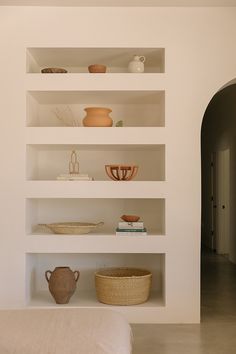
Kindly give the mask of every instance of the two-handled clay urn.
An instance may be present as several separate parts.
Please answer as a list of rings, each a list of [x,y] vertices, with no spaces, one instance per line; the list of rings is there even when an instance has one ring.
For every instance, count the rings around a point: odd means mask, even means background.
[[[111,117],[108,115],[113,111],[109,108],[101,107],[88,107],[84,109],[86,113],[86,115],[84,119],[83,120],[83,125],[86,127],[111,127],[113,123],[113,121]]]
[[[57,267],[52,271],[48,270],[45,272],[45,276],[47,281],[49,285],[49,290],[51,294],[55,300],[57,304],[67,304],[74,293],[76,289],[76,284],[79,278],[80,272],[78,271],[73,271],[68,267]]]

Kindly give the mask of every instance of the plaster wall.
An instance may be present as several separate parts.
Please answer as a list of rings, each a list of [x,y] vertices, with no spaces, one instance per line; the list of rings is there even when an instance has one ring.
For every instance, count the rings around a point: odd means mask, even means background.
[[[0,68],[1,85],[0,90],[1,117],[0,122],[0,156],[1,164],[0,207],[1,211],[0,284],[1,282],[0,307],[14,307],[25,306],[25,250],[27,246],[27,238],[25,234],[25,147],[24,143],[26,110],[25,95],[26,47],[125,47],[164,47],[166,51],[165,79],[166,99],[166,177],[168,196],[166,203],[167,233],[168,250],[166,256],[166,307],[162,322],[198,322],[200,318],[200,240],[201,208],[201,178],[200,133],[202,119],[208,103],[218,89],[235,77],[236,50],[235,46],[236,28],[235,23],[236,9],[232,8],[65,8],[1,7],[0,12],[0,41],[1,45]]]

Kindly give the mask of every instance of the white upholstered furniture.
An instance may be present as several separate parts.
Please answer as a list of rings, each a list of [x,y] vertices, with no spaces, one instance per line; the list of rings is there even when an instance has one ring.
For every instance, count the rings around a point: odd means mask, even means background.
[[[132,333],[129,325],[122,315],[116,312],[104,309],[79,309],[68,308],[64,309],[36,309],[14,310],[0,310],[0,353],[3,354],[130,354],[132,351]]]

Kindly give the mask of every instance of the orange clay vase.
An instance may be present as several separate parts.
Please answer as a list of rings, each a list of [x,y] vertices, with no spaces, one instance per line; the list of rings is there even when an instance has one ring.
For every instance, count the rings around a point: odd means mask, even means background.
[[[47,281],[49,285],[49,290],[54,299],[57,304],[67,304],[74,293],[76,289],[76,284],[78,280],[80,274],[78,270],[73,272],[69,267],[57,267],[52,271],[48,270],[45,272],[45,276]]]
[[[83,125],[86,127],[111,127],[113,123],[112,119],[109,115],[112,111],[111,109],[103,107],[88,107],[83,110],[85,110],[87,114],[83,120]]]

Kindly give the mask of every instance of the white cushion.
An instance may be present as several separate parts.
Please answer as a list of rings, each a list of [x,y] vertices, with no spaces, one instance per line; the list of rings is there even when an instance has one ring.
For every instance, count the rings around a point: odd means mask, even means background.
[[[0,310],[0,353],[3,354],[130,354],[132,351],[132,336],[130,326],[121,314],[117,312],[104,309],[79,309],[68,308],[64,309],[36,309],[14,310]]]

